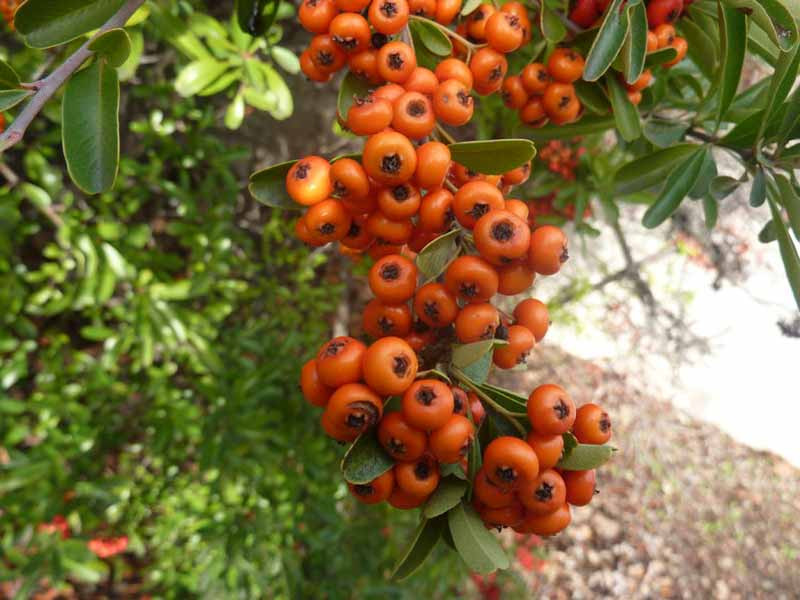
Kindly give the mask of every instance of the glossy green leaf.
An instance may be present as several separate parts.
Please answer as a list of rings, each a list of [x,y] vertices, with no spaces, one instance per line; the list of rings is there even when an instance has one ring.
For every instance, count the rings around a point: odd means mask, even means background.
[[[125,30],[121,28],[116,28],[105,32],[94,39],[89,45],[89,49],[93,51],[97,56],[106,60],[111,67],[117,68],[124,64],[131,52],[131,42],[130,38]]]
[[[231,101],[226,110],[224,118],[224,123],[227,128],[233,130],[238,129],[241,125],[244,119],[246,108],[243,93],[237,93],[233,100]]]
[[[446,517],[431,519],[425,519],[419,524],[407,546],[393,568],[391,576],[392,580],[402,580],[410,576],[421,567],[436,545],[446,527]]]
[[[12,90],[0,90],[0,111],[6,111],[20,103],[33,94],[33,90],[17,89]]]
[[[547,6],[546,2],[542,1],[540,4],[539,19],[540,30],[545,39],[553,44],[557,44],[563,40],[566,36],[567,32],[566,28],[559,18],[556,13]]]
[[[359,436],[348,449],[341,463],[341,470],[346,481],[353,484],[367,484],[393,467],[394,461],[383,449],[372,431],[368,431]]]
[[[565,458],[577,447],[579,443],[576,437],[570,432],[566,432],[562,434],[563,443],[563,447],[561,459]]]
[[[236,0],[236,12],[237,22],[241,31],[255,37],[263,35],[268,29],[271,24],[272,20],[269,15],[265,15],[265,9],[268,3],[277,5],[280,0]],[[276,7],[271,7],[270,15],[274,15]]]
[[[227,70],[228,66],[226,63],[209,58],[191,62],[187,65],[179,72],[175,82],[175,89],[182,97],[188,97],[196,94],[211,84]]]
[[[800,197],[787,177],[781,174],[775,174],[774,179],[777,186],[777,194],[780,198],[779,203],[785,207],[788,216],[789,224],[793,232],[796,239],[800,242]]]
[[[770,219],[762,228],[758,234],[758,238],[759,242],[765,244],[774,242],[777,238],[777,229],[774,220]]]
[[[78,187],[90,194],[106,191],[112,187],[118,171],[119,158],[119,84],[116,71],[103,61],[95,61],[88,67],[77,73],[68,81],[62,102],[62,137],[64,153],[69,174]]]
[[[629,21],[629,31],[624,43],[621,56],[623,60],[625,80],[631,84],[635,82],[643,72],[646,57],[648,24],[644,2],[630,3],[626,8]]]
[[[642,220],[643,225],[648,228],[654,228],[658,226],[670,217],[680,205],[682,201],[689,193],[696,183],[701,173],[708,149],[704,147],[700,147],[692,154],[672,170],[667,178],[660,194],[653,205],[647,210]]]
[[[732,193],[741,185],[741,181],[733,177],[721,175],[714,178],[711,182],[709,189],[711,196],[716,200],[722,200]]]
[[[796,20],[798,16],[797,5],[794,5],[795,14],[793,15],[789,8],[780,0],[724,0],[725,4],[731,8],[745,10],[759,27],[767,33],[772,42],[785,52],[794,46],[798,40],[798,25]]]
[[[300,71],[300,65],[299,60],[296,54],[287,48],[280,46],[273,46],[270,50],[270,54],[275,63],[288,73],[293,74],[298,74]]]
[[[0,59],[0,89],[10,88],[10,89],[19,87],[20,83],[19,77],[12,67],[6,62]]]
[[[367,80],[356,75],[352,71],[348,71],[340,84],[337,102],[337,109],[340,116],[345,120],[349,110],[356,98],[365,98],[369,93],[371,86]]]
[[[589,470],[597,468],[606,463],[612,456],[615,449],[607,445],[599,445],[581,444],[579,443],[561,458],[557,464],[557,468],[565,470]]]
[[[746,16],[738,10],[720,5],[719,13],[720,17],[720,33],[722,46],[721,51],[722,63],[717,84],[719,91],[717,117],[717,121],[722,120],[735,96],[741,76],[747,44],[747,25]]]
[[[643,126],[643,134],[646,139],[659,148],[668,148],[682,139],[689,127],[689,123],[673,120],[664,120],[653,117],[645,122]]]
[[[476,384],[485,382],[489,375],[492,365],[492,352],[488,352],[472,363],[464,367],[462,371],[466,377]]]
[[[554,139],[562,139],[577,136],[588,135],[603,132],[615,127],[615,121],[613,116],[590,116],[582,118],[577,122],[564,125],[547,125],[543,127],[534,129],[530,128],[525,128],[525,136],[530,139],[539,142],[548,141]]]
[[[597,83],[586,82],[582,80],[579,80],[574,83],[576,93],[579,99],[586,109],[600,115],[607,115],[611,110],[611,104],[602,86]]]
[[[628,10],[620,10],[625,0],[612,0],[611,4],[607,9],[599,30],[587,55],[583,75],[583,79],[587,81],[596,81],[607,71],[616,58],[622,48],[628,33]],[[632,7],[634,2],[627,4]],[[636,4],[642,0],[635,0]]]
[[[768,201],[777,238],[781,255],[788,280],[796,301],[799,310],[800,308],[800,257],[797,250],[781,217],[780,212],[774,199],[768,195]]]
[[[495,345],[502,342],[499,340],[490,339],[466,344],[461,344],[453,346],[452,359],[452,364],[459,369],[463,369],[473,364],[489,353],[490,356]]]
[[[482,392],[489,397],[504,409],[510,412],[525,416],[527,409],[527,398],[518,395],[511,391],[499,387],[484,383],[479,386]]]
[[[717,45],[705,31],[696,23],[690,19],[683,18],[679,23],[680,28],[689,45],[688,53],[690,57],[702,72],[706,78],[711,79],[716,71],[718,58]]]
[[[763,168],[759,167],[757,169],[753,179],[749,199],[750,206],[756,207],[761,206],[766,199],[766,176]]]
[[[530,429],[530,423],[527,417],[511,416],[502,413],[498,411],[490,405],[485,405],[486,419],[486,423],[489,429],[489,436],[492,440],[496,437],[505,436],[524,438]]]
[[[273,66],[261,61],[260,66],[266,78],[266,87],[271,93],[275,94],[276,100],[276,107],[270,111],[271,116],[277,120],[284,120],[288,118],[292,115],[294,106],[292,94],[288,86],[283,78]]]
[[[411,30],[428,50],[435,55],[441,57],[446,57],[451,55],[453,46],[449,37],[438,27],[433,23],[423,18],[416,16],[409,20],[409,27]]]
[[[254,198],[260,203],[277,208],[299,211],[304,208],[293,201],[286,191],[285,182],[289,169],[298,161],[292,160],[257,171],[250,176],[248,189]]]
[[[486,174],[502,174],[524,164],[533,159],[536,154],[535,145],[529,139],[501,139],[497,140],[459,142],[449,145],[452,160],[474,171]]]
[[[763,138],[769,124],[780,107],[785,109],[782,104],[788,95],[797,78],[798,65],[800,64],[800,44],[792,50],[781,54],[776,63],[774,72],[772,76],[767,97],[767,104],[761,120],[756,140],[757,144]]]
[[[715,227],[718,217],[718,205],[716,200],[710,195],[702,196],[702,202],[706,228],[710,231]]]
[[[467,565],[472,571],[483,574],[489,573],[499,569],[507,569],[510,561],[496,538],[486,528],[475,509],[471,505],[461,503],[448,512],[448,525],[457,551]]]
[[[427,244],[418,254],[416,258],[416,262],[418,269],[428,281],[436,278],[444,271],[446,267],[458,254],[458,248],[459,230],[455,229],[441,235]]]
[[[15,27],[24,37],[27,44],[37,48],[46,48],[65,43],[100,27],[114,15],[123,5],[126,0],[27,0],[17,11],[15,17]]]
[[[625,195],[645,190],[661,183],[672,170],[674,166],[683,160],[687,156],[697,150],[697,145],[687,143],[677,145],[657,151],[649,155],[637,158],[623,166],[615,173],[615,194],[620,195]]]
[[[458,504],[463,496],[468,487],[468,483],[462,479],[451,477],[442,478],[437,488],[427,501],[423,507],[422,512],[425,517],[429,519],[436,517],[445,513]]]
[[[800,121],[800,86],[794,90],[786,105],[786,111],[780,124],[776,138],[776,143],[778,144],[779,152],[782,151],[787,142],[792,136],[792,132]]]
[[[645,67],[648,68],[659,66],[676,58],[677,52],[674,48],[669,47],[663,48],[647,54],[645,61]]]
[[[640,116],[638,110],[631,102],[624,87],[613,74],[606,79],[607,81],[612,108],[617,128],[624,140],[631,141],[638,139],[642,134],[642,130]]]
[[[778,47],[772,41],[767,33],[751,20],[748,30],[748,49],[751,53],[760,58],[770,65],[774,65],[781,53]]]
[[[699,199],[708,194],[711,182],[717,175],[717,166],[712,154],[709,150],[705,156],[699,175],[695,184],[689,192],[689,197],[695,199]]]
[[[483,0],[467,0],[464,3],[460,13],[463,17],[464,16],[468,15],[475,11],[483,2]]]

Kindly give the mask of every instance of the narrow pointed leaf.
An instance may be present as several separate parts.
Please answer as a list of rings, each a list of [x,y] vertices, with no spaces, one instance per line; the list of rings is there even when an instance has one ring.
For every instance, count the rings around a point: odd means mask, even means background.
[[[606,445],[600,445],[578,444],[569,451],[557,464],[557,468],[568,470],[587,470],[594,469],[603,465],[610,459],[614,451],[613,447]]]
[[[670,217],[680,205],[682,201],[690,192],[699,178],[708,151],[704,146],[697,150],[684,161],[674,168],[667,178],[660,195],[655,202],[646,212],[642,220],[643,225],[648,228],[654,228],[658,226]]]
[[[611,103],[617,128],[624,140],[631,141],[638,139],[642,134],[641,122],[639,113],[637,109],[631,102],[623,86],[613,74],[607,78]]]
[[[708,79],[712,79],[717,67],[717,46],[703,29],[696,23],[689,19],[682,19],[680,23],[681,30],[689,45],[688,54],[698,67]]]
[[[587,81],[596,81],[607,71],[616,58],[622,48],[628,33],[628,10],[619,10],[625,0],[613,0],[607,9],[601,26],[594,40],[587,56],[583,75],[583,79]],[[634,0],[638,3],[642,0]]]
[[[697,150],[697,145],[687,143],[677,145],[659,150],[649,155],[635,159],[620,168],[615,175],[615,194],[620,195],[626,195],[645,190],[661,183],[673,169],[675,165],[682,161],[690,154]]]
[[[564,125],[549,125],[539,128],[524,128],[524,135],[528,138],[535,141],[540,142],[548,141],[554,139],[562,139],[575,136],[586,135],[603,132],[613,128],[615,125],[615,120],[613,116],[587,116],[582,118],[577,122]]]
[[[419,18],[414,18],[409,21],[409,28],[429,51],[435,55],[441,57],[449,56],[452,52],[452,43],[449,37],[443,33],[439,27],[425,19]]]
[[[718,83],[719,93],[717,117],[717,121],[722,120],[735,96],[741,76],[747,44],[747,25],[746,16],[738,10],[720,5],[719,9],[720,27],[720,34],[722,42],[722,66],[720,70]]]
[[[647,54],[645,62],[645,67],[648,68],[659,66],[667,62],[672,60],[677,56],[677,52],[674,48],[666,47]]]
[[[358,437],[346,452],[341,464],[341,470],[346,481],[353,484],[367,484],[393,467],[394,461],[383,449],[372,431],[367,431]]]
[[[37,48],[46,48],[65,43],[98,28],[113,16],[123,5],[125,0],[28,0],[17,9],[15,17],[15,27],[24,37],[27,44]]]
[[[782,219],[778,208],[773,198],[768,196],[768,201],[774,226],[775,232],[779,245],[780,251],[787,277],[799,310],[800,308],[800,257],[796,248],[790,237],[787,229]]]
[[[630,84],[634,83],[640,76],[643,71],[646,57],[647,36],[648,28],[646,9],[643,2],[628,4],[627,9],[629,21],[629,32],[625,40],[622,51],[625,79]]]
[[[753,20],[769,37],[772,42],[779,47],[782,52],[786,52],[798,42],[798,26],[796,21],[797,17],[797,5],[794,4],[795,16],[791,11],[781,0],[724,0],[725,4],[735,9],[740,9],[747,12]]]
[[[97,56],[106,60],[110,66],[116,68],[124,64],[131,52],[131,42],[130,38],[125,30],[120,28],[110,30],[95,38],[89,46],[89,49],[95,52]]]
[[[788,178],[781,174],[776,174],[774,178],[777,185],[777,191],[780,197],[780,203],[785,207],[789,219],[789,223],[796,239],[800,242],[800,197],[795,190]]]
[[[766,199],[766,177],[763,168],[759,167],[756,171],[755,175],[753,179],[749,199],[750,206],[756,207],[761,206]]]
[[[756,143],[760,142],[764,135],[770,122],[778,111],[783,108],[783,104],[797,78],[798,63],[800,65],[800,44],[790,51],[781,54],[776,63],[774,72],[772,76],[767,97],[767,104],[760,123]],[[793,112],[797,110],[797,106],[792,108]],[[784,137],[787,132],[780,132]],[[785,114],[781,121],[786,119]]]
[[[416,263],[419,270],[427,280],[432,280],[439,276],[450,262],[458,255],[458,246],[459,230],[454,229],[438,237],[427,244],[416,257]]]
[[[509,565],[509,559],[495,537],[486,528],[473,506],[461,503],[448,512],[448,525],[457,551],[470,569],[478,573],[487,574],[499,569],[506,569]]]
[[[431,519],[424,519],[418,526],[404,551],[393,568],[391,578],[395,580],[402,580],[408,577],[421,567],[436,545],[446,527],[447,521],[445,517]]]
[[[540,29],[545,39],[550,42],[556,44],[560,42],[565,38],[567,31],[564,25],[555,13],[547,5],[543,0],[540,5]]]
[[[422,511],[424,516],[429,519],[444,514],[459,503],[468,487],[468,483],[462,479],[454,477],[445,477],[440,482],[437,488],[425,504]]]
[[[474,171],[486,174],[501,174],[520,166],[533,159],[536,154],[535,145],[529,139],[502,139],[496,140],[460,142],[449,145],[452,160]]]

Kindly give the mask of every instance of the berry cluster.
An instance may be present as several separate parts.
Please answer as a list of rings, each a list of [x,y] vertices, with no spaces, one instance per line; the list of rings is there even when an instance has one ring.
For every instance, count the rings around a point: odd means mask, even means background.
[[[14,16],[17,9],[22,3],[22,0],[0,0],[0,13],[5,21],[13,31],[14,28]]]

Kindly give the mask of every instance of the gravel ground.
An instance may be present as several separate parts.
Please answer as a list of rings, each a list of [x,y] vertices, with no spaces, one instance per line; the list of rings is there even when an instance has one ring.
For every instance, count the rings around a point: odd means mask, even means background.
[[[598,473],[599,494],[590,506],[573,510],[573,522],[566,532],[540,545],[545,559],[530,570],[517,564],[530,592],[505,592],[501,598],[637,599],[642,598],[787,599],[800,598],[800,471],[777,456],[741,445],[715,427],[702,422],[647,393],[636,374],[624,375],[606,367],[572,357],[545,345],[531,361],[531,372],[507,374],[501,383],[522,392],[546,381],[560,381],[569,372],[570,391],[577,404],[594,401],[606,406],[614,420],[614,443],[621,451]]]

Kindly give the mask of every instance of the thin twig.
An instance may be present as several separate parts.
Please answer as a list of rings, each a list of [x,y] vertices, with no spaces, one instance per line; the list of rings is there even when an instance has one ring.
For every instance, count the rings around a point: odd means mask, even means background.
[[[107,31],[123,26],[138,8],[143,4],[145,0],[127,0],[123,7],[102,26],[96,33],[49,75],[38,83],[37,90],[28,103],[4,133],[0,135],[0,154],[21,140],[29,126],[47,102],[56,92],[83,63],[95,53],[88,48],[92,41]]]

